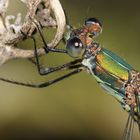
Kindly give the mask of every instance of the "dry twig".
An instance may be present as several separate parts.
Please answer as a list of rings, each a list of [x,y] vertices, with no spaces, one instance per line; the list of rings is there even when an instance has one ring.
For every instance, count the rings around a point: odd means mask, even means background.
[[[30,37],[35,29],[35,26],[30,18],[34,19],[36,15],[37,18],[40,22],[42,27],[57,27],[57,29],[56,34],[54,38],[48,45],[50,47],[54,47],[59,43],[62,38],[64,31],[66,22],[65,19],[65,15],[62,7],[59,1],[60,0],[19,0],[21,1],[25,4],[26,4],[28,10],[23,23],[22,24],[21,17],[21,13],[18,13],[16,17],[12,15],[5,16],[9,4],[9,0],[0,0],[0,66],[9,60],[17,58],[29,58],[34,57],[34,50],[25,50],[17,48],[16,49],[16,45],[18,42],[23,40],[24,36],[21,32],[21,30],[25,33],[27,33]],[[38,53],[41,55],[45,53],[43,49],[38,49]],[[9,21],[15,19],[15,21],[12,25]],[[43,5],[42,7],[39,5]]]

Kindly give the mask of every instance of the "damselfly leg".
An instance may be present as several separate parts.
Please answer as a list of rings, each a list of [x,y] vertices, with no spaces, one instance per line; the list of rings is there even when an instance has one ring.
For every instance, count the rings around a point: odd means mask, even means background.
[[[38,88],[42,88],[47,87],[51,85],[64,79],[76,74],[82,71],[84,69],[78,69],[74,70],[71,72],[62,76],[52,80],[49,80],[49,81],[38,84],[34,84],[21,82],[10,80],[2,78],[0,78],[1,81],[8,82],[13,84],[25,86],[29,87]]]
[[[39,57],[37,51],[36,41],[34,37],[29,37],[33,40],[35,53],[35,57],[36,63],[33,59],[32,61],[37,67],[38,71],[40,75],[47,75],[54,72],[64,69],[70,69],[68,70],[74,69],[74,70],[64,75],[49,81],[38,84],[33,84],[21,82],[19,82],[7,79],[1,78],[0,79],[2,81],[8,82],[14,84],[25,86],[37,88],[41,88],[46,87],[55,83],[69,77],[82,71],[83,69],[83,65],[81,63],[82,59],[77,59],[73,61],[69,62],[65,64],[60,65],[55,67],[46,68],[41,66],[39,61]],[[42,33],[41,32],[41,31],[38,26],[37,26],[43,42],[44,42],[44,46],[45,46],[44,48],[46,52],[47,53],[51,52],[66,53],[66,51],[61,49],[52,49],[48,47],[46,43]]]
[[[64,69],[75,69],[71,72],[68,72],[70,73],[64,75],[52,80],[49,80],[49,81],[38,84],[32,84],[28,83],[20,82],[15,81],[2,78],[0,78],[1,81],[9,82],[10,83],[24,86],[36,88],[41,88],[46,87],[62,80],[78,73],[82,71],[83,69],[82,70],[82,65],[78,62],[82,61],[80,59],[78,60],[78,59],[76,60],[62,65],[56,66],[58,67],[44,68],[43,66],[43,69],[40,69],[40,65],[38,60],[38,63],[34,63],[38,66],[39,73],[42,75],[47,75],[56,71]]]
[[[37,51],[36,40],[32,37],[34,44],[35,54],[36,64],[38,71],[40,75],[46,75],[53,72],[66,68],[70,68],[68,69],[72,68],[73,65],[73,68],[78,68],[82,66],[83,65],[79,64],[78,63],[82,61],[81,59],[77,59],[71,62],[61,65],[57,66],[58,67],[44,68],[40,67],[39,57]],[[76,64],[78,64],[78,65],[74,65]]]
[[[134,110],[132,107],[129,113],[129,114],[125,128],[122,140],[132,140],[133,133],[134,123]]]
[[[43,34],[42,30],[41,30],[39,25],[41,24],[37,24],[34,20],[32,20],[36,27],[38,31],[44,45],[43,49],[44,48],[46,52],[46,53],[51,52],[65,53],[67,53],[67,51],[63,49],[52,48],[48,46],[43,35]],[[30,37],[33,39],[34,42],[36,40],[32,37]],[[39,22],[38,21],[38,23],[39,23]]]
[[[31,59],[28,60],[31,61],[34,65],[38,67],[39,71],[39,74],[42,75],[46,75],[60,70],[65,69],[70,69],[68,70],[73,69],[75,69],[81,67],[83,66],[78,62],[81,62],[81,60],[79,59],[72,61],[68,63],[64,64],[54,67],[46,67],[40,64],[37,64],[37,62],[35,60]]]

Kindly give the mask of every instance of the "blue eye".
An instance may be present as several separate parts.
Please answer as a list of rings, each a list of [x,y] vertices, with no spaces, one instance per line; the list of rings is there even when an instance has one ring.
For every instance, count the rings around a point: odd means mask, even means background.
[[[74,38],[69,39],[67,42],[66,48],[69,55],[72,57],[76,58],[82,56],[85,51],[85,48],[82,42],[78,37],[74,37]]]

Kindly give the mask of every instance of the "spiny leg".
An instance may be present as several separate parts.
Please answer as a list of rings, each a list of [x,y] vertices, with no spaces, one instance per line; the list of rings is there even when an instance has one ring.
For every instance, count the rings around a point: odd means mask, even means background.
[[[62,65],[52,68],[42,68],[44,67],[40,66],[39,61],[39,57],[37,51],[36,41],[34,37],[32,35],[31,39],[33,39],[35,52],[36,63],[38,70],[39,74],[42,75],[46,75],[55,71],[57,71],[61,69],[69,66],[70,65],[71,65],[76,62],[77,64],[77,60],[66,64]],[[67,51],[62,49],[50,48],[48,47],[43,35],[42,31],[40,29],[38,24],[34,21],[33,21],[36,26],[38,30],[42,40],[45,46],[44,48],[47,54],[50,50],[52,52],[67,53]]]
[[[132,140],[133,135],[134,123],[134,109],[131,109],[131,118],[129,127],[128,132],[127,140]]]
[[[9,82],[10,83],[19,85],[24,86],[36,88],[42,88],[47,87],[64,79],[76,74],[82,71],[84,69],[77,69],[69,73],[55,79],[47,81],[48,82],[44,82],[39,84],[33,84],[21,82],[14,81],[2,78],[0,78],[1,81]]]
[[[41,72],[40,67],[37,51],[36,42],[37,41],[33,38],[35,37],[29,37],[33,39],[34,43],[35,50],[36,62],[37,60],[36,64],[38,68],[39,73],[42,75],[46,75],[52,72],[54,72],[61,69],[66,68],[73,69],[77,69],[67,74],[53,80],[50,80],[50,81],[39,84],[35,85],[37,84],[30,84],[22,82],[15,81],[3,78],[0,78],[1,81],[3,81],[19,85],[27,86],[32,87],[40,88],[45,87],[57,82],[62,80],[68,77],[80,72],[81,71],[83,70],[78,68],[82,67],[82,64],[78,64],[76,63],[81,62],[81,60],[77,60],[61,65],[57,67],[51,68],[48,69],[48,68],[44,70],[41,70],[44,72]],[[36,24],[42,39],[45,46],[45,48],[44,48],[48,54],[49,51],[55,52],[66,53],[68,52],[66,50],[58,49],[49,48],[46,43],[42,33],[41,34],[41,30],[40,30],[38,25],[34,22]],[[21,33],[25,35],[25,37],[28,35],[24,34],[25,33],[21,31]]]
[[[134,123],[134,117],[133,119],[134,115],[134,109],[135,108],[131,107],[131,110],[130,110],[127,122],[125,128],[122,140],[132,140],[133,133]]]
[[[122,140],[126,140],[127,135],[128,131],[127,133],[128,129],[127,131],[129,125],[131,114],[130,116],[130,112],[126,123],[125,129],[123,135]]]
[[[21,85],[25,86],[32,87],[40,88],[45,87],[57,82],[66,78],[70,76],[80,72],[83,69],[78,69],[83,66],[82,65],[80,62],[81,62],[81,59],[78,59],[68,63],[62,65],[56,66],[58,67],[46,68],[44,70],[44,67],[41,71],[40,66],[37,52],[36,41],[34,38],[35,37],[31,37],[34,41],[34,45],[35,49],[36,61],[38,61],[34,63],[37,65],[39,72],[40,70],[41,75],[46,75],[53,72],[66,68],[69,69],[76,69],[76,70],[69,73],[63,76],[47,82],[36,85],[37,84],[30,84],[22,82],[17,82],[19,81],[10,80],[5,78],[1,78],[0,76],[0,80],[3,81],[8,82],[14,84]],[[25,35],[22,31],[20,32],[23,33]],[[44,72],[41,72],[42,71]]]
[[[67,53],[67,51],[63,49],[51,48],[48,46],[46,42],[42,32],[39,25],[33,20],[32,19],[33,22],[36,26],[39,32],[41,38],[43,42],[45,51],[47,52],[45,53],[52,52],[56,52],[63,53]]]
[[[38,69],[38,70],[40,74],[41,75],[45,75],[52,72],[59,70],[69,65],[71,65],[72,62],[72,64],[76,62],[77,62],[77,60],[69,63],[67,64],[61,65],[57,67],[51,68],[40,69],[39,66],[42,67],[39,65],[39,61],[38,57],[39,57],[37,53],[36,40],[35,41],[34,37],[30,37],[33,39],[35,51],[36,58],[36,62]],[[52,52],[67,53],[67,51],[66,50],[53,48],[48,47],[48,46],[44,38],[42,31],[40,30],[40,26],[33,20],[31,19],[36,26],[38,30],[42,40],[45,46],[44,48],[47,54],[50,50]],[[72,29],[72,26],[71,27]]]
[[[35,52],[35,56],[37,68],[40,75],[46,75],[53,72],[60,70],[67,67],[74,66],[72,65],[79,63],[77,62],[81,62],[81,60],[79,59],[73,61],[62,65],[56,66],[58,67],[47,68],[43,68],[41,69],[39,61],[39,57],[37,51],[36,41],[34,37],[32,37],[34,44]],[[80,65],[79,68],[81,65],[80,63]]]
[[[46,75],[60,70],[65,69],[72,69],[82,67],[82,64],[80,62],[82,61],[79,59],[72,61],[64,64],[53,67],[46,67],[40,64],[39,65],[40,69],[40,73],[42,73],[39,75]],[[31,59],[28,60],[31,62],[36,66],[37,66],[37,64],[35,60]]]
[[[32,58],[27,59],[37,66],[39,74],[42,75],[47,75],[47,74],[61,69],[68,66],[69,65],[71,65],[78,62],[79,60],[78,61],[76,60],[63,65],[58,66],[53,68],[45,68],[40,64],[39,63],[39,57],[37,51],[36,41],[34,37],[32,36],[28,36],[33,40],[35,52],[36,63]],[[41,37],[42,35],[43,42],[47,45],[44,41],[45,41],[40,29],[39,28],[36,23],[35,23],[38,28],[40,32]],[[65,54],[65,50],[59,50],[61,49],[53,51],[56,52],[64,52]],[[26,37],[27,37],[27,33],[26,35],[21,29],[21,33]],[[46,51],[46,50],[44,47],[45,51]],[[49,51],[45,52],[48,53],[48,52]]]
[[[21,82],[16,81],[3,78],[0,77],[0,80],[3,81],[8,82],[14,84],[25,86],[37,88],[41,88],[46,87],[55,83],[62,80],[75,74],[78,73],[84,69],[80,69],[81,66],[81,68],[83,67],[81,63],[80,64],[81,60],[82,59],[78,59],[68,63],[52,68],[45,68],[45,70],[40,70],[40,65],[39,63],[37,51],[35,39],[33,38],[32,37],[33,41],[34,39],[35,49],[36,47],[35,52],[37,62],[34,63],[37,65],[39,71],[44,71],[40,74],[48,75],[47,74],[60,70],[64,68],[69,69],[75,69],[75,70],[67,74],[52,80],[50,80],[50,81],[39,84],[33,84]]]
[[[52,80],[39,84],[33,84],[21,82],[11,80],[3,78],[0,78],[1,81],[9,82],[10,83],[24,86],[36,88],[41,88],[46,87],[62,80],[69,77],[82,71],[84,69],[80,69],[81,66],[82,68],[82,64],[80,63],[81,61],[81,59],[78,59],[68,63],[61,65],[57,67],[51,68],[48,69],[48,68],[42,70],[41,71],[38,57],[37,50],[35,40],[36,39],[32,38],[34,40],[35,50],[36,61],[35,64],[37,65],[39,73],[42,75],[46,75],[53,72],[60,70],[64,68],[71,69],[75,69],[75,70],[67,74]],[[42,71],[44,72],[41,72]]]

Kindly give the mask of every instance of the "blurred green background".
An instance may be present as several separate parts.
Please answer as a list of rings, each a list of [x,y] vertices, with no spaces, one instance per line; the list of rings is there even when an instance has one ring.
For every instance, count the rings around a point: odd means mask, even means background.
[[[94,78],[85,72],[81,73],[47,88],[41,89],[36,89],[25,87],[8,84],[9,83],[0,82],[0,140],[16,139],[35,140],[67,139],[88,140],[120,140],[122,136],[128,114],[123,110],[118,102],[112,97],[106,94],[106,92],[99,87]],[[108,49],[118,54],[131,64],[136,69],[140,70],[140,35],[140,1],[136,0],[131,1],[125,0],[60,0],[65,9],[70,22],[73,26],[78,27],[83,24],[84,20],[88,17],[96,17],[103,23],[103,33],[99,36],[97,40]],[[37,83],[51,79],[64,73],[62,72],[46,77],[42,77],[38,75],[36,67],[27,60],[17,59],[8,62],[0,68],[0,76],[21,81],[30,81]],[[72,59],[68,56],[60,54],[49,54],[48,56],[41,58],[41,62],[47,66],[52,66],[70,61]],[[7,14],[12,14],[16,15],[18,12],[22,12],[25,16],[25,5],[17,0],[10,0],[9,10]],[[32,40],[19,43],[18,46],[24,48],[32,48]],[[138,140],[140,137],[137,126],[135,124],[134,135],[134,140]],[[48,41],[53,35],[54,30],[44,31]],[[39,36],[37,36],[39,46],[41,46]],[[62,43],[59,47],[65,47]]]

